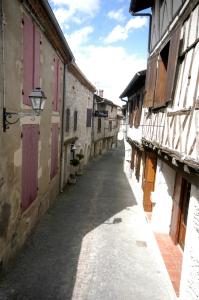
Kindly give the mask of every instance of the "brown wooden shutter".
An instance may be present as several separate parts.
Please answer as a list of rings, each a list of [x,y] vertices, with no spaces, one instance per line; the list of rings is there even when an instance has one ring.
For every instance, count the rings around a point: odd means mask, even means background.
[[[161,55],[160,54],[158,61],[157,77],[156,80],[156,86],[154,100],[154,107],[160,107],[164,105],[166,101],[165,100],[165,85],[167,78],[167,70],[165,65],[162,59]]]
[[[157,60],[157,55],[154,55],[148,59],[147,70],[146,78],[145,91],[145,95],[144,100],[143,107],[153,107],[154,97],[155,88],[156,84],[156,78]]]
[[[170,235],[174,243],[177,244],[178,240],[179,225],[180,209],[180,200],[181,194],[182,180],[182,176],[178,173],[176,173],[175,184],[174,188],[173,201],[172,215],[171,219],[170,230]]]
[[[165,91],[165,95],[166,101],[168,101],[172,100],[174,84],[176,69],[178,58],[179,48],[180,42],[181,26],[179,26],[174,32],[171,38],[170,43],[169,56],[168,60],[167,75],[166,87]]]
[[[57,173],[58,169],[58,151],[59,133],[59,129],[58,124],[54,123],[53,122],[52,126],[51,147],[51,169],[50,176],[51,180]]]

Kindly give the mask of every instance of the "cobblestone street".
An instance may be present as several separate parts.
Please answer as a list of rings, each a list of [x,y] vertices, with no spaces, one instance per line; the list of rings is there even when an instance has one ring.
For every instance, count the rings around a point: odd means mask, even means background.
[[[12,268],[1,281],[0,300],[64,300],[68,299],[79,300],[171,300],[175,299],[174,293],[154,239],[142,210],[137,204],[123,169],[124,151],[122,147],[113,150],[88,164],[83,175],[78,177],[77,185],[68,185],[54,205],[45,215],[28,241]]]

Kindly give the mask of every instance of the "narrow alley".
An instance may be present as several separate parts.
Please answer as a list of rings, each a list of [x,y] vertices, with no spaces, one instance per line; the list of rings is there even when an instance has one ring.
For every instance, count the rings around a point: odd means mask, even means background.
[[[1,282],[0,300],[64,300],[69,299],[80,300],[170,300],[175,299],[174,293],[170,283],[153,236],[147,223],[143,212],[137,204],[123,169],[124,150],[122,146],[98,158],[88,164],[84,171],[84,175],[79,177],[76,185],[67,186],[65,190],[39,223],[31,237],[27,241],[24,248],[15,263]]]

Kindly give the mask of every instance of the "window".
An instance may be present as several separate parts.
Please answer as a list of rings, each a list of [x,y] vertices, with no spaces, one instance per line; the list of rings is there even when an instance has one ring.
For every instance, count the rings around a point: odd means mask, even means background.
[[[92,109],[87,109],[87,114],[86,127],[91,127],[92,113]]]
[[[77,129],[77,122],[78,112],[76,111],[74,111],[74,131],[78,130]]]
[[[101,118],[98,118],[98,128],[97,126],[98,132],[101,132]]]
[[[29,96],[33,89],[40,86],[40,80],[39,76],[40,70],[40,33],[37,27],[28,16],[24,15],[23,18],[22,22],[23,26],[23,92],[22,90],[23,98],[23,104],[25,104],[31,106],[31,103],[29,99]]]
[[[112,131],[112,121],[109,121],[109,131]]]
[[[65,126],[65,131],[68,132],[69,132],[70,128],[70,109],[67,108],[66,111],[66,119],[65,123],[66,121]]]
[[[163,106],[169,101],[171,101],[173,97],[173,92],[175,76],[177,63],[178,59],[178,55],[180,40],[181,27],[179,26],[173,33],[170,40],[159,53],[149,58],[147,68],[146,82],[145,89],[144,107],[153,107],[155,108]]]

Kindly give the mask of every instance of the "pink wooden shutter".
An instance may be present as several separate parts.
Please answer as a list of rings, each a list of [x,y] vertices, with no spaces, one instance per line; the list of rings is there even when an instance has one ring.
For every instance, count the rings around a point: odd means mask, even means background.
[[[51,171],[50,176],[51,180],[57,173],[58,167],[58,141],[59,131],[58,124],[52,124],[52,132],[51,149]]]
[[[23,79],[23,103],[27,105],[31,105],[30,101],[28,96],[32,90],[33,86],[33,45],[34,41],[33,36],[33,24],[31,20],[31,19],[24,15],[23,20],[23,66],[24,70]]]
[[[31,203],[35,200],[37,196],[38,184],[38,175],[37,177],[38,169],[38,154],[39,126],[37,125],[23,125],[22,128],[22,201],[21,205],[23,210],[27,209]]]
[[[57,73],[57,104],[56,111],[60,112],[58,111],[60,111],[61,97],[61,91],[60,87],[61,81],[61,73],[62,71],[61,62],[58,58]]]
[[[34,88],[40,87],[40,55],[40,33],[35,24],[34,27]]]
[[[54,72],[53,87],[53,103],[52,101],[53,107],[53,111],[57,111],[57,104],[58,88],[58,79],[57,81],[58,75],[58,59],[56,56],[54,59]]]

